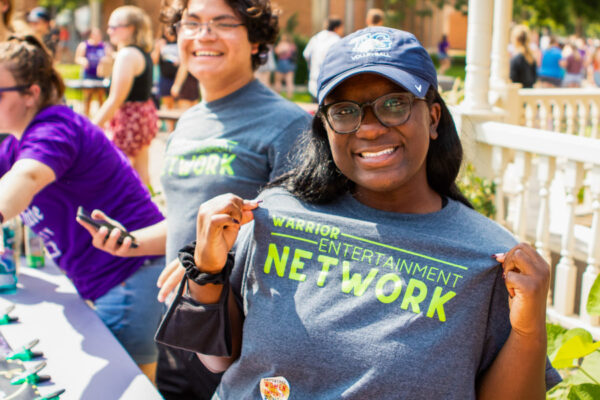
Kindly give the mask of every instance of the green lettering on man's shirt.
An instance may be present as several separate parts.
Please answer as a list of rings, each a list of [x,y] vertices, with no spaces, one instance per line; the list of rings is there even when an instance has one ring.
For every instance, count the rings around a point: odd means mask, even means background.
[[[217,167],[219,166],[220,162],[220,158],[218,154],[209,154],[205,170],[205,174],[208,175],[217,175]]]
[[[207,160],[207,156],[205,155],[200,155],[196,156],[196,155],[192,157],[194,162],[193,165],[193,171],[196,176],[198,176],[202,174],[206,165]]]

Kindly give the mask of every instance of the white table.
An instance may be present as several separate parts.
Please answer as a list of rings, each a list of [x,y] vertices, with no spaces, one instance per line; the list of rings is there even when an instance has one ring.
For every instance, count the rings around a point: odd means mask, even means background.
[[[71,283],[52,262],[47,261],[45,267],[38,270],[25,267],[20,268],[18,289],[15,294],[0,294],[0,306],[3,310],[10,302],[15,304],[15,310],[9,314],[19,318],[19,322],[8,325],[0,326],[0,330],[14,350],[35,338],[40,338],[40,343],[32,349],[43,352],[47,365],[39,374],[50,375],[52,381],[40,384],[39,389],[41,394],[49,394],[61,388],[67,389],[61,396],[61,400],[78,399],[95,400],[120,399],[144,400],[163,399],[152,384],[139,369],[124,349],[94,312],[79,296]],[[27,366],[35,365],[40,361],[28,361]]]

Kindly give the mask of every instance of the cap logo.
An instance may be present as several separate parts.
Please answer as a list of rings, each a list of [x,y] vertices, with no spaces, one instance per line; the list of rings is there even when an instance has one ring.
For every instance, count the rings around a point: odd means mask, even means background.
[[[351,40],[350,44],[354,46],[352,50],[352,60],[356,60],[361,58],[373,56],[382,57],[391,57],[389,51],[392,47],[392,41],[390,35],[386,33],[376,32],[378,33],[365,33]]]
[[[422,85],[420,84],[416,85],[414,85],[418,92],[420,93],[422,89]]]

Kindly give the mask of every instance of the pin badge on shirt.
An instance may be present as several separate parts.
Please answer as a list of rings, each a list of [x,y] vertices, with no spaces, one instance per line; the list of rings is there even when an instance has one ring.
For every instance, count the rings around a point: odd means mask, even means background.
[[[262,378],[260,382],[260,388],[261,396],[263,400],[288,400],[290,393],[290,386],[288,381],[284,377],[278,376],[280,377],[274,377]]]

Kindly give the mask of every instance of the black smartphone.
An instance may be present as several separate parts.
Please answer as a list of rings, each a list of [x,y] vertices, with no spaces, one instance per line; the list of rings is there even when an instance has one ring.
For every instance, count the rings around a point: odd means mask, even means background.
[[[138,246],[133,235],[126,231],[113,225],[106,221],[93,219],[84,209],[82,206],[79,206],[77,212],[77,217],[82,220],[93,226],[97,229],[99,229],[103,226],[107,227],[109,231],[107,238],[111,231],[115,228],[119,229],[120,235],[116,242],[121,245],[126,237],[130,237],[132,240],[131,248],[137,248]]]

